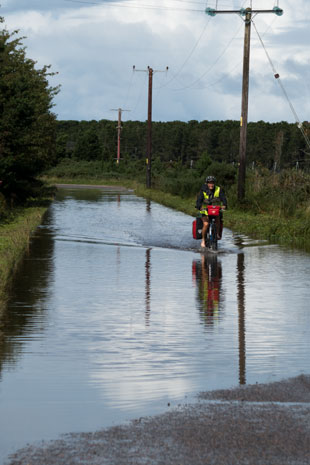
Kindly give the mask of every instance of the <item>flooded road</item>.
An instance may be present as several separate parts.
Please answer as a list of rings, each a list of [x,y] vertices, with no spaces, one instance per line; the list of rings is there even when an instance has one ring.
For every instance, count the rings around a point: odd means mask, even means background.
[[[204,255],[199,252],[199,243],[191,238],[191,217],[137,197],[130,193],[107,192],[103,190],[61,189],[33,238],[30,250],[16,279],[8,308],[2,319],[0,329],[0,464],[9,453],[30,442],[58,437],[61,433],[92,430],[126,421],[132,418],[161,412],[172,406],[188,401],[199,391],[272,381],[310,372],[310,285],[310,255],[252,241],[225,229],[218,253]]]

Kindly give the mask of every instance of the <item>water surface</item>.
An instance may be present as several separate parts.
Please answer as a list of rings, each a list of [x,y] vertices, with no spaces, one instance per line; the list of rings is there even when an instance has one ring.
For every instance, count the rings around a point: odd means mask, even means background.
[[[12,451],[28,442],[57,437],[60,433],[91,430],[125,421],[134,417],[162,412],[172,405],[191,400],[198,391],[235,386],[239,384],[272,381],[309,372],[310,338],[309,286],[310,256],[261,242],[256,243],[225,229],[218,253],[200,254],[199,243],[191,238],[191,217],[127,193],[72,189],[61,190],[32,239],[30,249],[16,278],[10,302],[1,322],[0,348],[0,463]]]

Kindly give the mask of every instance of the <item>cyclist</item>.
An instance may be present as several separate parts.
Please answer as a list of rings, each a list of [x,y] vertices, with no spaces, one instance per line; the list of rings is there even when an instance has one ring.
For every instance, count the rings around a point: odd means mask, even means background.
[[[227,200],[225,195],[221,187],[215,185],[217,179],[213,176],[207,176],[205,182],[201,188],[199,193],[197,197],[196,207],[202,215],[203,226],[202,233],[202,238],[201,247],[205,247],[205,236],[209,226],[209,220],[208,213],[206,207],[207,205],[211,205],[217,203],[222,205],[222,209],[227,209]],[[216,222],[218,238],[220,240],[222,236],[223,222],[222,212],[220,212],[220,216],[216,217]]]

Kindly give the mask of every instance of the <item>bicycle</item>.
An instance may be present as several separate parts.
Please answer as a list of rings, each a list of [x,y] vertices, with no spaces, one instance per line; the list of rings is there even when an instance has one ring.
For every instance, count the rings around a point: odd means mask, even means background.
[[[216,219],[220,214],[221,207],[217,205],[216,206],[210,205],[207,208],[209,219],[209,227],[207,231],[206,238],[206,246],[209,248],[213,250],[217,250],[218,246],[218,233],[217,228]]]
[[[221,206],[217,205],[208,205],[206,208],[208,212],[209,220],[209,226],[207,231],[205,240],[206,244],[206,248],[213,250],[217,250],[218,246],[218,233],[217,228],[216,219],[220,214]],[[203,222],[201,216],[202,215],[198,215],[196,219],[192,222],[193,238],[196,239],[202,239],[202,234]]]

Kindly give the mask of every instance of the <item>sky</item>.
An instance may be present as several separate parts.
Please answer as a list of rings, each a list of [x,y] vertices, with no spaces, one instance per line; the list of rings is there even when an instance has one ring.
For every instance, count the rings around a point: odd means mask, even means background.
[[[18,29],[29,58],[36,60],[38,69],[48,64],[57,74],[50,79],[50,85],[61,85],[60,93],[54,99],[54,111],[59,120],[117,120],[118,108],[122,109],[122,120],[147,120],[148,108],[148,67],[153,68],[152,117],[153,121],[228,120],[240,120],[241,106],[244,30],[244,18],[237,13],[226,13],[210,16],[205,13],[206,7],[228,11],[250,7],[254,10],[272,10],[276,5],[284,10],[282,17],[272,13],[258,13],[252,16],[248,121],[288,122],[309,121],[310,109],[310,4],[309,0],[86,0],[0,0],[0,15],[4,17],[6,28],[10,31]],[[280,79],[274,79],[275,72],[280,75]]]

